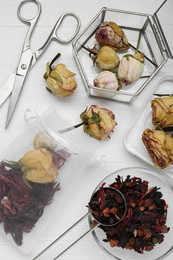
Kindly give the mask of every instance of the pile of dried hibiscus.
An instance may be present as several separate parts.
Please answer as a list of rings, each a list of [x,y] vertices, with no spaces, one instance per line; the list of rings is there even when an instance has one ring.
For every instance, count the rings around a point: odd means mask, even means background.
[[[60,155],[59,151],[53,151],[48,144],[45,146],[47,140],[44,135],[44,149],[42,143],[40,144],[40,133],[36,140],[37,142],[39,139],[39,147],[35,147],[38,142],[34,145],[34,149],[26,152],[18,162],[4,160],[0,164],[0,223],[2,223],[6,234],[10,233],[17,245],[21,246],[23,242],[23,233],[28,233],[32,230],[36,223],[43,214],[45,206],[49,205],[52,201],[56,191],[60,190],[60,184],[55,181],[58,173],[59,168],[63,165],[66,159]]]
[[[167,214],[167,210],[168,206],[165,201],[162,197],[162,193],[160,192],[158,187],[149,187],[148,182],[140,178],[127,176],[125,180],[118,175],[114,182],[109,186],[120,190],[126,199],[127,205],[127,211],[126,215],[121,222],[116,225],[111,227],[100,225],[99,227],[105,232],[107,238],[103,240],[110,243],[111,247],[115,246],[128,249],[133,250],[139,253],[152,250],[156,244],[160,244],[164,239],[164,233],[168,233],[169,229],[166,224]]]
[[[36,183],[32,183],[32,188],[29,187],[24,181],[20,170],[10,169],[6,169],[2,163],[0,166],[0,223],[3,223],[5,232],[10,233],[13,238],[15,242],[18,246],[22,245],[23,235],[24,232],[30,232],[38,220],[42,215],[44,211],[45,206],[50,204],[55,192],[60,189],[59,185],[54,182],[43,184]]]

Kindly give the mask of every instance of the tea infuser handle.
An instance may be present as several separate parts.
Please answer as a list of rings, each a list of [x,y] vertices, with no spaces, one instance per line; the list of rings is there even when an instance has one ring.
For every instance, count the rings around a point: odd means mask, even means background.
[[[92,213],[88,212],[84,215],[77,221],[71,226],[63,233],[56,239],[43,250],[35,257],[31,260],[35,260],[48,250],[50,248],[57,242],[62,238],[69,232],[74,228],[87,217],[87,216],[91,214]],[[64,251],[64,252],[67,251],[67,247]],[[82,238],[84,236],[83,234]],[[74,241],[73,245],[75,243]],[[61,255],[63,253],[62,251]],[[90,229],[89,232],[91,231]],[[69,247],[70,248],[72,245]]]
[[[97,226],[101,224],[99,223],[98,223],[93,227],[91,228],[87,231],[81,236],[72,243],[64,250],[52,260],[56,260],[67,251],[78,242],[88,234],[93,231],[96,227],[99,227]]]

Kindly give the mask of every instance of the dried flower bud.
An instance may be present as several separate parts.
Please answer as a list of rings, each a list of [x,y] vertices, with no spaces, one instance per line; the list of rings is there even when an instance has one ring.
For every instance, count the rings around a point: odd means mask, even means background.
[[[102,72],[98,74],[94,80],[94,86],[102,89],[106,89],[116,91],[120,88],[119,87],[118,81],[115,74],[109,71],[102,71]],[[115,95],[115,93],[110,92],[101,93],[104,95],[102,96],[110,97]]]
[[[171,96],[169,97],[157,98],[151,101],[152,115],[152,121],[153,125],[159,126],[163,128],[171,126],[173,126],[173,97]]]
[[[49,90],[55,95],[59,97],[64,97],[72,95],[77,87],[77,83],[75,77],[75,73],[72,72],[68,70],[66,66],[63,64],[59,64],[54,67],[50,66],[52,65],[52,61],[49,65],[49,63],[47,63],[46,68],[46,73],[44,74],[44,78],[46,81],[47,85],[47,89]]]
[[[92,137],[97,138],[95,139],[101,140],[109,138],[109,134],[113,131],[114,127],[117,123],[114,121],[115,115],[109,110],[105,108],[100,108],[100,107],[96,105],[93,105],[89,107],[91,108],[85,110],[80,116],[84,124],[83,127],[84,131]]]
[[[130,46],[123,30],[115,23],[110,21],[111,22],[103,22],[99,27],[96,32],[95,37],[98,43],[102,46],[106,45],[109,46],[113,47],[115,50],[120,51],[124,51],[128,49],[129,49]]]
[[[167,134],[163,131],[157,130],[153,130],[147,129],[143,132],[142,139],[142,140],[155,166],[156,166],[160,168],[165,168],[170,165],[173,164],[173,138]]]
[[[47,134],[42,132],[39,132],[35,137],[33,142],[33,146],[35,149],[46,148],[53,150],[55,149],[57,145],[56,144],[54,140]]]
[[[115,51],[111,47],[107,46],[103,46],[99,49],[96,60],[95,61],[97,67],[103,70],[112,70],[116,68],[119,64],[120,60],[118,56]]]
[[[39,149],[31,150],[25,153],[23,157],[19,160],[19,162],[21,166],[21,170],[24,174],[24,178],[32,182],[41,183],[46,183],[55,181],[56,177],[58,173],[58,170],[53,161],[53,157],[51,153],[47,149],[43,148]]]
[[[138,79],[139,79],[143,72],[144,68],[144,56],[142,53],[138,53],[134,55],[127,55],[123,56],[120,62],[118,69],[118,77],[122,83],[128,85],[134,82]]]

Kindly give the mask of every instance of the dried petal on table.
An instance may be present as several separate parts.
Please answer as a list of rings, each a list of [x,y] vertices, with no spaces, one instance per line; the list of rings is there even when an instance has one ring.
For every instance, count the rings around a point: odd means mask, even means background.
[[[152,121],[153,125],[162,127],[163,128],[171,126],[173,126],[173,97],[171,96],[169,97],[157,98],[151,101],[152,115]]]
[[[106,21],[106,22],[101,23],[95,34],[95,37],[98,43],[102,46],[106,45],[109,46],[113,47],[115,50],[120,51],[124,51],[130,48],[130,46],[125,34],[121,27],[115,23],[110,21]]]
[[[173,138],[169,135],[164,132],[165,131],[147,129],[143,132],[142,136],[142,140],[149,154],[154,165],[158,167],[163,169],[173,164]]]
[[[84,131],[92,137],[97,138],[95,139],[102,140],[107,139],[110,137],[109,135],[117,124],[115,120],[115,115],[109,110],[105,108],[100,108],[100,107],[96,105],[92,105],[82,113],[81,114],[80,116],[84,124],[83,127]]]

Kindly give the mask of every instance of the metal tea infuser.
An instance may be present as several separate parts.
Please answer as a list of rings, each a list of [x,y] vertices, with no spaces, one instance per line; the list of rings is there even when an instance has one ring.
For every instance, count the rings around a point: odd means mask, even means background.
[[[36,256],[31,260],[35,260],[37,259],[43,254],[51,247],[67,234],[67,233],[73,229],[88,216],[91,214],[94,220],[95,220],[95,224],[87,231],[83,234],[77,239],[67,247],[59,254],[52,260],[56,260],[57,259],[73,246],[89,233],[93,231],[95,229],[100,225],[109,227],[114,226],[121,222],[124,218],[126,214],[127,210],[127,205],[126,200],[122,192],[115,188],[111,187],[104,187],[104,191],[106,189],[111,189],[109,190],[113,191],[121,197],[123,201],[123,207],[124,205],[123,212],[123,213],[121,217],[117,219],[118,220],[113,222],[115,223],[110,222],[109,224],[102,221],[102,222],[97,220],[99,219],[94,215],[90,209],[89,210],[85,215],[84,215],[76,222],[69,228],[56,239],[42,251]],[[93,192],[89,203],[91,202],[96,194],[99,190],[95,191],[97,192]]]
[[[7,128],[11,119],[24,84],[25,80],[30,68],[36,63],[38,59],[43,53],[46,49],[52,40],[54,40],[61,44],[68,44],[74,39],[78,32],[80,28],[80,19],[77,14],[71,12],[67,12],[60,16],[47,39],[43,45],[39,49],[34,52],[30,49],[30,41],[32,33],[38,21],[39,17],[41,13],[41,3],[37,0],[24,0],[18,7],[17,15],[21,21],[29,26],[24,42],[20,59],[18,65],[16,69],[8,79],[4,86],[0,90],[0,105],[5,101],[7,97],[11,94],[5,127]],[[69,39],[63,39],[58,36],[57,31],[60,27],[64,19],[70,16],[74,17],[77,22],[77,25],[73,34]],[[21,13],[22,7],[28,3],[32,3],[36,4],[37,8],[38,8],[37,13],[33,18],[24,18]]]

